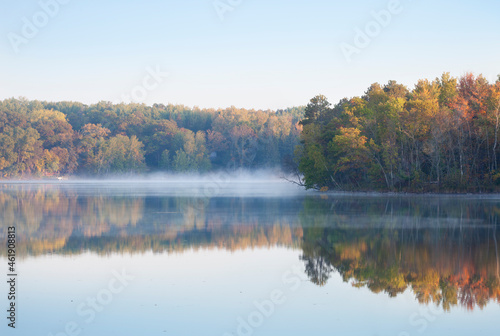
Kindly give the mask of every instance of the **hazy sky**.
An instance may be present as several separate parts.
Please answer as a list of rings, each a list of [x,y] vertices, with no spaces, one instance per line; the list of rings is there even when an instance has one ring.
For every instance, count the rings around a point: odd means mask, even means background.
[[[500,2],[496,0],[471,1],[457,0],[401,0],[398,5],[391,3],[398,0],[355,1],[335,0],[157,0],[145,1],[115,0],[60,0],[59,8],[54,6],[55,0],[0,0],[0,99],[23,96],[31,99],[50,100],[70,100],[93,103],[103,100],[115,102],[133,100],[147,103],[174,103],[204,107],[281,108],[305,104],[315,95],[322,93],[332,102],[362,94],[371,83],[393,79],[412,87],[418,78],[435,78],[446,70],[458,77],[466,72],[481,73],[492,82],[500,72]],[[349,63],[340,47],[349,45],[357,49]],[[382,14],[377,24],[372,12],[393,11],[390,18]],[[356,29],[370,34],[355,43]]]

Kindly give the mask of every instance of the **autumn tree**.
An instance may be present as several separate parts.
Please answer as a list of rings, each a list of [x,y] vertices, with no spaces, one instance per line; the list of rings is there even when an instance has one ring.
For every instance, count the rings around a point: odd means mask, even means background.
[[[301,143],[296,151],[300,158],[299,166],[308,188],[320,188],[404,191],[466,191],[493,190],[494,181],[500,183],[498,168],[499,147],[498,143],[500,94],[499,83],[489,84],[484,77],[467,74],[457,79],[446,73],[434,81],[420,80],[410,92],[405,86],[392,81],[383,86],[377,83],[371,85],[363,96],[342,100],[332,108],[323,96],[314,97],[306,108],[305,118],[302,122],[304,129],[301,135]]]

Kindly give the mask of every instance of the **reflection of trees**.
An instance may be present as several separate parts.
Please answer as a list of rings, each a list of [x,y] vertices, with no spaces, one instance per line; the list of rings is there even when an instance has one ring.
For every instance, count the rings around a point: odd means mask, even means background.
[[[322,236],[322,230],[312,228],[308,230],[308,235],[304,237],[302,245],[303,251],[304,252],[300,258],[305,264],[305,269],[306,273],[312,282],[320,286],[325,285],[329,278],[333,269],[329,259],[324,257],[328,254],[328,245]]]
[[[276,246],[301,247],[305,270],[312,282],[324,286],[335,270],[355,287],[366,287],[376,293],[385,293],[392,297],[410,288],[420,303],[440,303],[446,311],[457,304],[471,309],[484,306],[492,300],[500,301],[498,208],[495,202],[477,202],[458,198],[433,202],[415,197],[403,198],[340,197],[333,201],[317,198],[306,198],[302,211],[298,203],[290,204],[290,200],[275,198],[217,198],[207,199],[184,197],[143,196],[134,197],[124,193],[101,190],[78,192],[67,187],[45,185],[40,187],[18,186],[2,186],[0,190],[0,237],[5,237],[8,226],[16,225],[18,234],[18,256],[48,253],[73,254],[89,251],[106,254],[127,252],[134,253],[146,251],[163,252],[219,248],[231,250]]]
[[[0,238],[6,235],[8,226],[16,225],[18,233],[18,252],[20,256],[28,254],[35,255],[50,252],[63,253],[78,253],[88,250],[100,253],[150,251],[181,251],[191,248],[224,248],[232,250],[260,247],[283,246],[298,246],[298,241],[302,236],[302,228],[296,225],[297,219],[292,215],[283,215],[281,209],[288,206],[286,202],[278,199],[270,201],[263,199],[216,198],[207,200],[185,197],[164,197],[158,196],[138,197],[102,190],[78,193],[71,189],[53,185],[44,185],[39,187],[21,186],[3,186],[0,192]]]
[[[306,271],[312,282],[323,286],[332,270],[338,271],[345,281],[351,281],[355,287],[366,287],[376,293],[384,292],[393,297],[410,287],[420,303],[440,303],[447,311],[452,306],[459,304],[470,309],[477,307],[483,308],[491,299],[500,300],[500,281],[496,271],[497,263],[495,249],[490,229],[466,230],[461,239],[448,230],[435,231],[427,228],[418,240],[404,240],[400,231],[389,231],[381,233],[377,230],[366,229],[362,230],[344,230],[324,228],[322,242],[328,241],[329,249],[318,241],[308,241],[309,236],[315,229],[304,229],[303,254],[301,258],[305,263]],[[388,234],[391,241],[385,240]],[[436,238],[440,243],[435,243]]]
[[[458,304],[469,309],[476,307],[484,308],[491,299],[500,302],[500,280],[498,273],[497,215],[492,215],[499,211],[494,202],[463,202],[459,199],[445,206],[428,202],[421,204],[417,198],[412,201],[396,199],[369,200],[365,205],[357,199],[332,202],[318,200],[306,204],[300,218],[305,231],[302,247],[306,271],[313,282],[323,286],[324,282],[319,281],[317,269],[329,270],[330,266],[354,286],[368,288],[375,293],[384,292],[393,297],[410,287],[419,303],[439,303],[446,311]],[[356,223],[357,213],[361,214],[362,223]],[[372,226],[366,218],[373,218]],[[321,269],[316,265],[329,265]],[[451,213],[459,217],[450,217]],[[432,212],[437,216],[432,219]]]
[[[315,254],[311,255],[305,254],[300,258],[305,262],[305,266],[306,274],[308,275],[312,282],[320,286],[325,285],[329,278],[332,271],[332,266],[330,265],[328,260],[321,255],[317,255]]]
[[[123,228],[132,227],[136,226],[137,222],[142,218],[143,208],[143,199],[127,198],[108,198],[101,196],[86,197],[80,201],[81,207],[77,207],[75,215],[78,219],[78,226],[85,237],[98,237],[108,232],[113,228],[118,231]]]

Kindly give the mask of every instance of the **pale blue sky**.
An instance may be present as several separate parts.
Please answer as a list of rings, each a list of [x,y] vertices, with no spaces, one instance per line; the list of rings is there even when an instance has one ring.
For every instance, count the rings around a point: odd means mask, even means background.
[[[342,42],[353,44],[356,27],[363,29],[373,19],[370,13],[386,9],[391,0],[361,1],[313,0],[243,0],[220,19],[214,7],[214,0],[143,1],[115,0],[67,0],[39,31],[19,45],[17,54],[10,41],[13,32],[22,38],[23,16],[31,22],[43,10],[38,0],[0,0],[0,99],[23,96],[30,99],[51,100],[70,100],[93,103],[103,100],[117,102],[141,85],[148,74],[147,68],[158,68],[170,75],[160,83],[148,82],[154,89],[148,90],[142,101],[146,103],[174,103],[204,107],[281,108],[306,104],[315,94],[323,93],[334,103],[342,98],[361,95],[372,82],[385,83],[392,78],[411,87],[420,78],[434,78],[447,70],[457,77],[467,72],[480,73],[493,82],[500,73],[500,2],[492,0],[475,1],[451,0],[400,0],[401,13],[392,16],[390,23],[348,62],[339,48]],[[237,3],[237,0],[220,0],[219,3]],[[57,0],[41,0],[45,3]],[[43,21],[43,13],[38,19]]]

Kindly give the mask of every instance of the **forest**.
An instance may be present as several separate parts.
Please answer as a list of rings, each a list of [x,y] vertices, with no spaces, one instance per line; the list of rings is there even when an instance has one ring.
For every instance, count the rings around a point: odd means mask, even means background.
[[[256,168],[268,168],[281,167],[292,160],[302,126],[298,123],[303,115],[304,107],[272,111],[238,109],[234,107],[220,110],[191,108],[180,105],[113,104],[106,102],[90,105],[74,102],[46,102],[12,98],[0,102],[0,178],[47,177],[65,175],[98,176],[162,171],[179,172],[203,172],[219,169]]]
[[[324,95],[319,95],[311,99],[305,110],[305,117],[302,121],[301,145],[297,147],[298,174],[304,186],[321,190],[427,192],[490,192],[500,190],[500,171],[499,167],[500,151],[499,137],[500,117],[500,75],[496,83],[490,83],[481,75],[477,77],[470,73],[456,79],[447,72],[434,80],[419,80],[412,90],[391,80],[384,86],[377,83],[371,85],[363,96],[345,99],[332,106]]]
[[[296,182],[310,189],[356,191],[438,192],[492,192],[500,190],[500,147],[499,140],[500,118],[500,78],[493,84],[480,75],[466,74],[458,78],[445,73],[434,80],[419,80],[412,90],[394,81],[389,81],[386,85],[372,84],[362,96],[343,99],[333,106],[323,94],[312,98],[308,105],[281,110],[211,109],[192,108],[180,105],[113,104],[105,101],[90,105],[74,102],[47,102],[11,98],[0,102],[0,178],[47,177],[66,175],[97,176],[151,172],[205,172],[223,169],[278,168],[296,173]]]

